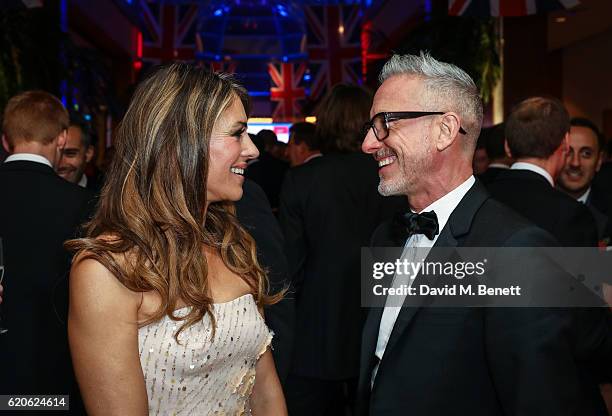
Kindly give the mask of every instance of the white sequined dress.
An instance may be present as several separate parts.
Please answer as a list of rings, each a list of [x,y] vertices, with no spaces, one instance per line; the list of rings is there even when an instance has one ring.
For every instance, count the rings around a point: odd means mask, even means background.
[[[175,340],[173,336],[182,323],[166,318],[139,329],[139,345],[140,359],[146,385],[150,415],[250,415],[249,401],[255,380],[255,368],[257,361],[271,343],[272,335],[258,310],[253,296],[248,294],[228,302],[213,305],[217,327],[214,339],[211,343],[212,325],[208,314],[201,321],[183,331],[179,337],[180,345]],[[185,316],[190,309],[185,308],[177,310],[176,315]]]

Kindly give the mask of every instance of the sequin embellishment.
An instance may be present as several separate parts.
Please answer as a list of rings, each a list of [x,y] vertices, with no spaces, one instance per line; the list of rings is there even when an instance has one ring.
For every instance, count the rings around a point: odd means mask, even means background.
[[[166,317],[159,321],[139,329],[139,352],[147,390],[150,415],[250,415],[249,401],[255,380],[255,368],[257,361],[270,344],[272,336],[258,310],[253,296],[248,294],[228,302],[213,305],[217,326],[215,337],[211,342],[211,321],[208,315],[203,320],[182,332],[179,337],[180,345],[172,338],[180,325]],[[184,316],[189,312],[186,307],[175,312],[179,316]]]

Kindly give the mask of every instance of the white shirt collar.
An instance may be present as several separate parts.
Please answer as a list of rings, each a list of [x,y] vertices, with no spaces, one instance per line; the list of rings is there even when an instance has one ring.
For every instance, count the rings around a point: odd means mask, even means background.
[[[78,183],[79,186],[85,188],[87,187],[88,179],[86,175],[84,173]]]
[[[42,156],[37,154],[25,153],[17,153],[9,156],[5,159],[4,163],[16,161],[28,161],[32,162],[41,163],[53,168],[51,162],[46,158]]]
[[[451,191],[431,204],[421,211],[422,212],[435,211],[437,218],[440,232],[443,230],[452,213],[469,190],[475,183],[475,178],[472,174],[468,179]],[[435,236],[433,241],[437,240],[439,234]]]
[[[577,201],[582,203],[585,204],[586,204],[591,191],[591,187],[589,187],[584,193],[584,194],[577,199]]]
[[[515,162],[510,169],[515,170],[519,169],[520,170],[528,170],[536,173],[544,177],[550,184],[550,185],[554,187],[554,181],[551,175],[544,169],[538,166],[531,163],[525,162]]]
[[[494,168],[509,169],[510,167],[510,166],[503,163],[493,162],[495,163],[491,163],[487,166],[490,168]]]
[[[305,159],[303,163],[304,164],[315,158],[323,156],[322,153],[318,153],[314,154]]]

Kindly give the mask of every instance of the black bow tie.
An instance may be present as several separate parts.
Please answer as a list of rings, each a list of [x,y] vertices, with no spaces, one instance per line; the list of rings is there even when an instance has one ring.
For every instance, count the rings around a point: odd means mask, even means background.
[[[437,216],[434,211],[430,211],[419,214],[411,212],[396,214],[394,218],[394,225],[401,230],[401,236],[405,242],[405,240],[415,234],[424,234],[428,239],[433,240],[435,236],[439,233],[439,228]]]

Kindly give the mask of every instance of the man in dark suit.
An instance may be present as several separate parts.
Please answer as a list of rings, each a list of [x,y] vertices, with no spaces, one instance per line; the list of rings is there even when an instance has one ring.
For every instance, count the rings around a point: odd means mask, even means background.
[[[322,157],[317,141],[316,132],[315,133],[316,128],[314,124],[306,122],[299,122],[292,125],[290,129],[290,135],[286,153],[291,167],[295,167],[307,163],[315,158]]]
[[[602,166],[605,141],[604,137],[590,120],[582,118],[573,118],[570,122],[571,127],[569,137],[569,154],[564,168],[561,172],[558,179],[558,187],[577,201],[586,205],[590,210],[595,220],[597,226],[600,245],[609,245],[611,234],[610,212],[612,207],[612,196],[605,192],[599,187],[593,187],[593,179]]]
[[[481,136],[484,141],[484,146],[490,162],[486,170],[481,174],[477,176],[485,185],[494,180],[499,173],[509,169],[512,163],[512,159],[506,155],[504,143],[505,143],[504,123],[501,123],[494,126],[482,129]]]
[[[279,205],[279,196],[283,180],[286,172],[289,167],[289,164],[273,156],[271,152],[271,149],[277,140],[276,134],[270,130],[261,130],[256,136],[252,136],[252,140],[257,147],[260,153],[259,157],[249,163],[245,176],[258,184],[264,191],[275,214],[277,213]]]
[[[291,416],[311,415],[330,416],[345,414],[347,405],[353,407],[359,364],[359,341],[364,318],[360,305],[359,269],[360,259],[360,248],[367,245],[376,226],[399,209],[405,209],[405,200],[383,198],[376,192],[377,174],[375,161],[358,151],[362,137],[362,129],[371,104],[371,95],[359,87],[339,85],[332,90],[320,105],[317,126],[318,143],[327,143],[324,156],[313,159],[288,171],[281,193],[280,220],[285,237],[287,254],[297,305],[295,348],[292,370],[287,383],[287,403]]]
[[[589,360],[607,362],[612,346],[606,334],[612,326],[600,316],[585,332],[598,335],[603,343],[594,348],[579,336],[573,338],[573,312],[540,308],[430,308],[423,305],[397,308],[391,306],[370,309],[363,333],[359,387],[359,415],[383,415],[535,415],[603,414],[603,404],[596,385],[584,386],[577,374],[577,362]],[[423,53],[419,56],[395,55],[385,64],[380,77],[382,83],[375,96],[371,112],[372,120],[362,148],[378,161],[380,181],[378,188],[383,195],[406,195],[411,209],[396,222],[383,223],[374,234],[373,246],[401,245],[406,248],[479,247],[547,246],[555,243],[553,238],[492,198],[472,174],[472,158],[482,119],[482,104],[475,84],[465,72],[453,65],[440,62]],[[499,271],[507,281],[512,281],[512,268]],[[407,234],[399,241],[394,237],[402,230]]]
[[[3,239],[5,266],[4,294],[2,308],[4,325],[9,331],[0,336],[0,356],[3,360],[0,375],[0,394],[70,394],[74,384],[66,334],[67,294],[67,274],[71,260],[62,243],[76,234],[78,226],[89,216],[92,193],[59,177],[54,170],[65,142],[69,116],[58,98],[41,91],[28,91],[10,99],[4,112],[2,142],[10,155],[0,167],[0,187],[3,197],[0,207],[0,235]]]
[[[267,272],[271,293],[276,293],[289,287],[288,266],[284,251],[284,240],[282,232],[278,223],[272,212],[270,205],[263,190],[253,181],[246,179],[243,185],[243,196],[236,204],[237,216],[240,222],[253,237],[257,245],[258,259],[261,265]],[[265,318],[268,325],[274,332],[274,337],[272,341],[274,359],[278,375],[283,386],[290,370],[292,356],[295,320],[295,302],[294,295],[289,289],[286,295],[279,303],[265,308]]]
[[[98,194],[102,185],[96,177],[88,177],[85,172],[87,166],[93,159],[95,150],[93,138],[93,133],[90,126],[86,123],[75,117],[70,123],[67,133],[66,143],[64,147],[56,170],[59,176],[84,188],[89,189]]]
[[[505,128],[508,151],[516,160],[509,171],[501,172],[487,187],[492,196],[507,205],[538,226],[549,232],[564,246],[597,246],[598,236],[595,220],[587,207],[554,188],[556,178],[564,167],[568,151],[569,115],[558,99],[535,97],[523,101],[516,106],[508,117]]]
[[[485,141],[486,137],[481,135],[477,141],[476,149],[475,149],[472,163],[473,167],[473,172],[475,175],[479,175],[483,173],[487,170],[490,163],[490,160],[486,151],[485,145]]]
[[[595,176],[593,180],[592,186],[600,192],[607,195],[612,195],[612,138],[608,138],[604,147],[603,161],[600,169]],[[612,217],[612,212],[607,214]],[[599,208],[603,210],[606,206]]]

